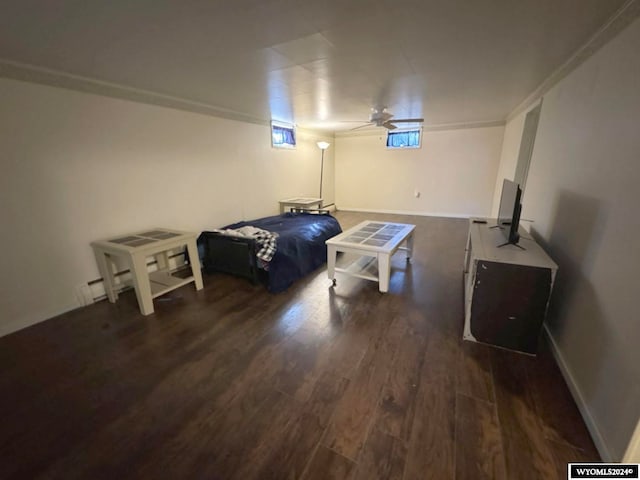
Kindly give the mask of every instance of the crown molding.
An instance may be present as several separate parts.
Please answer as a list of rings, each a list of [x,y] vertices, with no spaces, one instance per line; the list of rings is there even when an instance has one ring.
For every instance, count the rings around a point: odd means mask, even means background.
[[[563,79],[582,64],[610,41],[640,16],[640,0],[627,0],[619,10],[581,47],[566,61],[552,73],[506,117],[506,122],[510,121],[519,114],[530,109],[537,101]]]
[[[230,120],[266,126],[270,126],[272,119],[263,119],[242,113],[200,102],[193,101],[136,88],[130,87],[72,74],[26,64],[0,59],[0,77],[61,88],[92,94],[174,109]],[[319,137],[326,137],[333,138],[333,132],[300,127],[296,125],[296,130],[301,133]]]
[[[135,102],[159,106],[243,122],[268,126],[271,120],[262,119],[228,109],[158,93],[99,80],[26,64],[0,59],[0,77],[40,84],[109,97],[127,100]]]

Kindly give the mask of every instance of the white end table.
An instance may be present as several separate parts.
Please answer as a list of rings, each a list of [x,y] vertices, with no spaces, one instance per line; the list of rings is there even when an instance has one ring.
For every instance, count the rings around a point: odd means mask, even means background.
[[[411,258],[413,250],[413,233],[416,225],[367,220],[326,241],[328,257],[327,261],[328,269],[328,277],[336,284],[335,272],[341,272],[355,277],[378,282],[380,292],[386,293],[389,287],[390,273],[390,260],[392,255],[399,250],[407,251],[407,261]],[[344,252],[357,254],[361,257],[346,268],[336,268],[336,252]],[[378,271],[377,275],[370,272],[368,268],[372,257],[377,260]],[[403,242],[407,246],[402,246]]]
[[[296,198],[292,198],[279,201],[280,207],[280,214],[285,213],[286,209],[291,207],[296,208],[311,208],[316,207],[320,209],[323,199],[321,198],[294,197]]]
[[[148,315],[154,312],[153,299],[188,283],[194,282],[197,290],[201,290],[203,285],[196,243],[196,233],[160,228],[138,232],[91,243],[104,284],[105,291],[110,302],[115,303],[119,295],[114,287],[115,283],[112,256],[121,257],[125,259],[130,269],[139,306],[143,315]],[[169,270],[168,251],[186,246],[189,256],[191,271],[191,276],[184,278],[174,277]],[[159,270],[148,273],[146,260],[150,256],[155,257]]]

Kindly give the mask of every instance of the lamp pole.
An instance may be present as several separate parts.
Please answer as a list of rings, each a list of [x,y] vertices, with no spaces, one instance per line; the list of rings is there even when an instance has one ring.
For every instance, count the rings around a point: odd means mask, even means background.
[[[325,149],[322,149],[321,152],[321,164],[320,181],[320,185],[319,198],[322,199],[323,176],[323,172],[324,156]]]
[[[322,199],[323,177],[324,156],[325,150],[331,145],[327,142],[322,141],[318,142],[317,141],[317,145],[321,150],[321,163],[320,182],[319,197],[321,201],[320,202],[320,208],[322,208],[323,203]]]

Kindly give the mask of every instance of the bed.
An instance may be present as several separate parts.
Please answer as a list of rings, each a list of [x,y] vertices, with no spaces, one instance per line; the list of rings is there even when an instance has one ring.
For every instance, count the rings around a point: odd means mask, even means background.
[[[220,231],[205,231],[198,237],[198,247],[202,266],[205,273],[223,272],[247,278],[255,283],[264,282],[271,293],[283,292],[296,281],[326,263],[327,257],[326,240],[342,232],[340,225],[334,217],[327,213],[288,212],[284,214],[231,224],[220,230],[235,229],[250,226],[278,234],[275,253],[264,269],[256,255],[260,247],[255,239],[251,238],[226,235]]]

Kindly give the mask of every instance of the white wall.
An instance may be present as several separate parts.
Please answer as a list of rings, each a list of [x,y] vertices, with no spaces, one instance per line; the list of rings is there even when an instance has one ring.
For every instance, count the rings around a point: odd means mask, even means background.
[[[273,149],[270,145],[270,132],[267,126],[243,123],[191,113],[0,78],[0,220],[2,224],[2,279],[0,283],[0,334],[4,334],[79,306],[75,293],[76,286],[100,277],[89,244],[93,240],[156,226],[198,231],[221,226],[234,221],[278,213],[277,199],[299,195],[318,195],[321,154],[315,143],[320,138],[309,132],[299,132],[299,144],[296,150]],[[333,201],[333,151],[330,147],[325,156],[325,199]]]
[[[443,131],[427,131],[423,133],[422,146],[418,149],[395,150],[386,148],[386,133],[336,137],[336,200],[338,208],[348,210],[363,210],[445,216],[486,216],[490,213],[494,185],[500,157],[504,126],[458,129]],[[416,189],[421,193],[418,199],[414,194]]]
[[[640,203],[640,137],[638,130],[640,119],[640,19],[636,21],[545,95],[523,203],[523,217],[534,219],[531,229],[558,264],[560,268],[550,307],[547,326],[567,377],[602,455],[606,460],[622,458],[640,416],[640,317],[638,313],[638,272],[640,253],[640,224],[638,210]],[[522,131],[518,116],[506,128]]]
[[[497,218],[501,194],[503,183],[503,179],[513,180],[515,175],[521,139],[523,132],[526,115],[526,110],[513,118],[505,127],[504,136],[497,175],[493,195],[491,214],[491,218]]]

